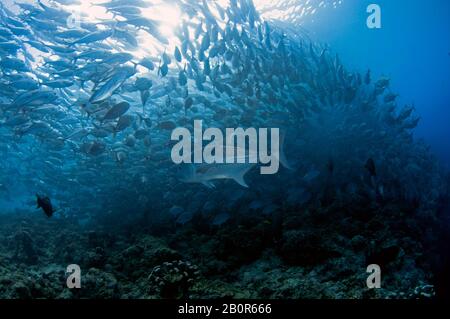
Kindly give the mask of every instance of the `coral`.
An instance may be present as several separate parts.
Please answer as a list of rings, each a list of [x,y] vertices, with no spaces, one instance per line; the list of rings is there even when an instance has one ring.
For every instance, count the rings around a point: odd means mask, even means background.
[[[89,251],[84,254],[83,264],[89,267],[91,267],[102,268],[105,264],[106,260],[105,253],[104,249],[100,247],[97,247],[93,250]]]
[[[14,259],[32,264],[36,263],[38,259],[38,254],[35,248],[34,240],[28,231],[23,230],[16,233],[11,240],[15,242],[15,246]]]
[[[389,212],[400,211],[392,207],[382,212],[391,218],[381,219],[376,211],[370,211],[366,214],[371,216],[366,223],[356,225],[341,217],[342,211],[338,207],[327,211],[328,220],[312,211],[285,213],[283,227],[279,230],[265,219],[257,218],[248,223],[244,221],[237,226],[231,222],[225,226],[204,235],[187,227],[180,229],[170,237],[154,237],[142,230],[136,231],[133,235],[112,227],[108,236],[106,229],[93,233],[62,221],[41,225],[28,216],[0,219],[0,298],[53,298],[66,299],[89,298],[266,298],[396,298],[401,299],[434,298],[429,262],[423,255],[423,241],[420,224],[415,223],[413,217],[405,217],[403,225],[399,225],[397,216]],[[367,262],[377,262],[383,264],[382,289],[369,290],[365,287]],[[66,266],[72,263],[78,263],[82,269],[81,289],[66,289]],[[33,260],[27,257],[27,245],[31,245],[39,258]],[[13,258],[16,246],[20,248],[20,258]],[[392,228],[399,235],[394,238]],[[434,236],[429,236],[432,245]],[[62,249],[67,245],[67,253]],[[115,239],[113,243],[108,238]]]
[[[176,260],[171,262],[165,262],[158,266],[154,267],[149,277],[150,293],[158,293],[160,297],[172,299],[187,298],[190,288],[200,276],[200,271],[197,266],[191,264],[189,261]]]
[[[428,299],[432,299],[435,297],[435,293],[434,286],[432,285],[425,284],[415,287],[412,291],[406,292],[387,292],[385,298],[388,299],[421,299],[425,300]]]
[[[339,256],[338,252],[330,247],[325,245],[323,238],[318,232],[312,231],[301,231],[293,230],[284,233],[278,250],[279,254],[287,264],[294,265],[301,265],[306,266],[321,263],[330,258]]]
[[[265,235],[262,229],[257,226],[250,228],[243,227],[235,228],[225,228],[220,232],[218,233],[213,250],[218,259],[226,261],[230,264],[236,266],[254,261],[259,258],[259,257],[266,247],[265,242]]]
[[[81,285],[82,283],[82,288],[80,289],[73,290],[74,295],[84,298],[107,299],[116,298],[120,298],[120,289],[119,284],[117,280],[114,275],[95,268],[90,268],[87,273],[83,275]]]

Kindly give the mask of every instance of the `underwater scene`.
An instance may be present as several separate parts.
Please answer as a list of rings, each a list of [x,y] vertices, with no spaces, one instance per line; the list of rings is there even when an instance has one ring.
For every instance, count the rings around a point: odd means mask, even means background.
[[[450,2],[446,0],[176,0],[0,0],[0,299],[155,299],[184,300],[416,299],[427,300],[450,298]]]

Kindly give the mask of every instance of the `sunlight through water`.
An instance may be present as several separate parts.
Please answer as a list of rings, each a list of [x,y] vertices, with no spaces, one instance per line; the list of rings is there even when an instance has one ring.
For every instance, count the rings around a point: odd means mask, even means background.
[[[308,17],[312,19],[320,9],[331,7],[335,8],[341,5],[344,0],[254,0],[255,6],[263,19],[273,20],[277,20],[297,25],[301,25],[305,20]]]

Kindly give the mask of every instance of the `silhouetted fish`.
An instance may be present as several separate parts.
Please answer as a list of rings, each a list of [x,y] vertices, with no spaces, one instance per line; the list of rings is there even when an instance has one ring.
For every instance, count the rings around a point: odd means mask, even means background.
[[[37,201],[37,208],[42,208],[42,209],[48,218],[52,217],[54,212],[55,212],[52,205],[51,200],[50,201],[49,197],[42,197],[37,194],[36,193]]]
[[[371,158],[369,158],[366,163],[365,166],[365,167],[369,172],[371,176],[376,176],[376,168],[374,160]]]

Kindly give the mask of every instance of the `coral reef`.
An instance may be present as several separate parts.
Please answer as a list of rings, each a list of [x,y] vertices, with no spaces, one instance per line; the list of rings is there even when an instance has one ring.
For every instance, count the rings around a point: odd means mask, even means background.
[[[284,212],[281,223],[259,216],[251,217],[252,222],[233,220],[220,227],[203,229],[194,223],[179,227],[164,236],[154,235],[149,229],[136,226],[133,232],[127,231],[126,227],[100,226],[80,226],[70,220],[60,219],[49,220],[24,213],[0,216],[0,298],[55,298],[62,299],[85,298],[130,298],[134,299],[187,298],[273,298],[278,299],[331,298],[336,299],[353,298],[416,299],[434,298],[432,264],[424,248],[435,244],[439,234],[429,232],[430,226],[437,222],[430,217],[425,225],[416,214],[407,213],[391,204],[373,207],[358,218],[349,220],[339,207],[328,208],[326,215],[314,211]],[[366,266],[371,263],[378,263],[382,269],[382,289],[368,289],[365,284],[367,279]],[[81,268],[82,289],[67,289],[66,284],[66,266],[77,263]]]

